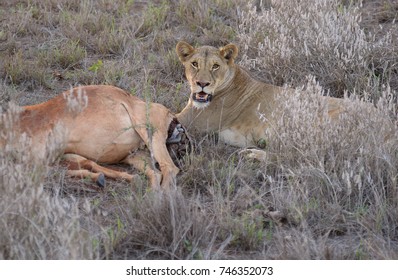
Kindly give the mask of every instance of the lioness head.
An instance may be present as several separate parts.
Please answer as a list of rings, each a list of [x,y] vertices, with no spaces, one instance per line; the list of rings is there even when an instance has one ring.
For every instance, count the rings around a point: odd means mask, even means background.
[[[185,74],[191,88],[191,99],[195,108],[206,108],[210,103],[212,99],[217,93],[217,91],[221,89],[233,78],[234,70],[234,60],[238,53],[238,48],[233,44],[229,44],[219,49],[208,46],[204,46],[197,48],[194,47],[185,42],[179,42],[176,47],[176,51],[185,68]]]

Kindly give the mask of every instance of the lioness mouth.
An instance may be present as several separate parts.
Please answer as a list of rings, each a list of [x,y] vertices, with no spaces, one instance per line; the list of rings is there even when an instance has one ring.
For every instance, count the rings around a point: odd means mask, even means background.
[[[208,94],[202,91],[201,92],[195,93],[194,92],[192,96],[194,101],[202,103],[206,103],[211,101],[212,99],[212,94]]]

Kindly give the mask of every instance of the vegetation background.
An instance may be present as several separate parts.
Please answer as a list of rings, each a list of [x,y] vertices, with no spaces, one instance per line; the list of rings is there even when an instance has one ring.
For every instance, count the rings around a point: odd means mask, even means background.
[[[192,0],[148,1],[122,0],[2,0],[0,6],[0,107],[9,112],[0,119],[0,137],[21,145],[18,150],[0,150],[0,259],[225,259],[234,258],[301,259],[398,259],[398,134],[384,142],[385,115],[389,115],[393,124],[396,120],[398,77],[398,2],[394,0],[298,0],[292,1]],[[304,88],[305,96],[287,98],[280,110],[285,116],[273,131],[266,148],[271,157],[262,163],[252,161],[240,155],[240,150],[217,142],[213,136],[194,135],[196,150],[178,178],[178,189],[164,193],[147,190],[145,179],[133,186],[123,181],[109,181],[106,191],[98,192],[90,182],[68,178],[63,167],[56,164],[49,166],[61,144],[54,139],[49,146],[49,157],[39,165],[31,165],[29,142],[13,135],[12,128],[17,109],[9,101],[22,105],[40,103],[73,86],[93,84],[112,84],[133,94],[163,104],[178,113],[188,100],[189,90],[174,48],[179,39],[194,44],[220,46],[232,42],[240,47],[239,63],[265,82]],[[310,96],[326,93],[337,97],[360,98],[376,103],[383,115],[374,115],[360,106],[351,106],[351,113],[335,124],[320,124],[309,116],[321,109]]]

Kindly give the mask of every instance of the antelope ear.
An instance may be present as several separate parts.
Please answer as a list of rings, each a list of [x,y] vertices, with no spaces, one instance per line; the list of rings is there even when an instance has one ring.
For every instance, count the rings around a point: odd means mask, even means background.
[[[179,58],[181,62],[185,62],[190,55],[194,52],[194,47],[193,47],[189,44],[183,41],[181,41],[177,43],[176,47],[176,51]]]
[[[229,44],[221,48],[220,49],[220,55],[230,62],[233,62],[236,57],[237,57],[238,53],[238,48],[236,45],[232,44]]]

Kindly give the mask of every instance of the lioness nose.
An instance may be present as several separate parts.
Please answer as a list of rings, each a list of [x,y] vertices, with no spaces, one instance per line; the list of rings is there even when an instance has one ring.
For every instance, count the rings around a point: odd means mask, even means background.
[[[201,87],[203,88],[210,85],[210,83],[209,82],[205,82],[197,81],[196,84]]]

